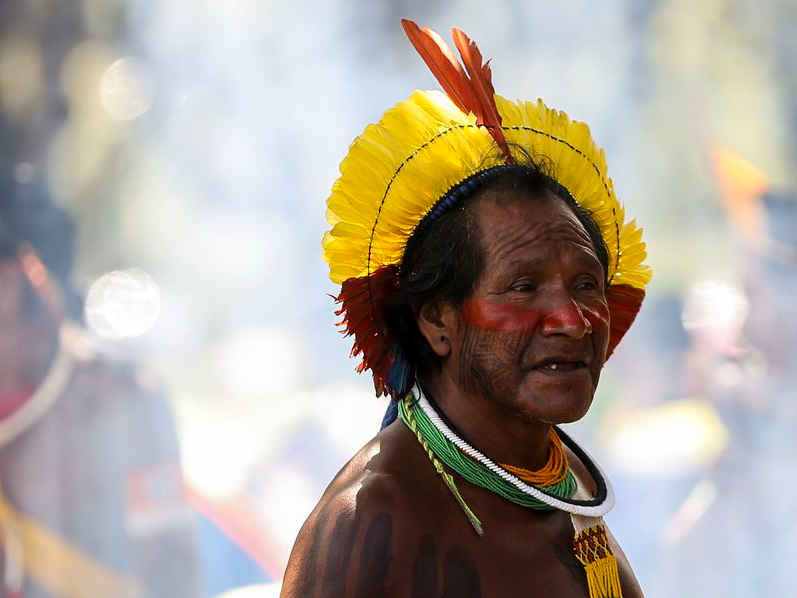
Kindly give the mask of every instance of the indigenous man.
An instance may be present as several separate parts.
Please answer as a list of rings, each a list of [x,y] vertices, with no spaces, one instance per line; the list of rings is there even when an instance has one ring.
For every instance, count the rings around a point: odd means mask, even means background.
[[[353,143],[328,203],[331,228],[323,242],[333,281],[343,283],[339,299],[347,332],[355,336],[354,353],[363,353],[362,369],[372,369],[377,393],[391,394],[398,415],[338,473],[298,536],[284,581],[282,597],[442,597],[453,598],[543,596],[565,598],[643,596],[628,563],[601,520],[614,501],[611,487],[596,464],[556,426],[581,418],[589,409],[603,364],[636,315],[649,277],[639,230],[625,219],[605,170],[604,156],[591,139],[587,126],[539,103],[510,102],[494,93],[489,71],[475,45],[457,29],[453,32],[465,69],[437,34],[404,20],[405,31],[448,93],[418,92],[390,110]]]

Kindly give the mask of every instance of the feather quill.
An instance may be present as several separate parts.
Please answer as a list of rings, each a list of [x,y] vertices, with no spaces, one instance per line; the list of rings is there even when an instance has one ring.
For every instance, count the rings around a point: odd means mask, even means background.
[[[492,76],[489,61],[485,63],[476,43],[471,40],[461,30],[454,28],[452,32],[455,44],[461,56],[469,77],[470,84],[481,107],[481,124],[487,127],[489,131],[507,158],[510,163],[514,161],[502,130],[502,119],[495,102],[495,91],[491,80]]]
[[[501,128],[502,119],[495,102],[495,93],[489,61],[485,63],[477,45],[458,29],[453,30],[454,41],[464,64],[464,68],[453,52],[440,35],[428,28],[420,28],[414,21],[402,19],[402,25],[410,41],[454,104],[465,113],[474,113],[478,124],[486,127],[502,151],[509,163],[515,162]]]
[[[451,100],[465,113],[474,112],[478,117],[479,113],[474,109],[480,105],[467,75],[453,52],[440,35],[428,28],[421,29],[415,22],[403,18],[401,22],[407,36],[414,47],[431,71]]]

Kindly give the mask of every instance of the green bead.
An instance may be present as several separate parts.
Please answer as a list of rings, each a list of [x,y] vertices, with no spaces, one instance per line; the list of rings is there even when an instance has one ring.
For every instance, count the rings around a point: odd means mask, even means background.
[[[409,397],[399,402],[399,416],[410,429],[417,432],[437,458],[467,481],[495,493],[516,504],[538,510],[553,510],[554,508],[525,493],[511,483],[507,481],[478,461],[464,454],[437,429],[422,409],[413,409],[411,402],[413,398]],[[572,473],[568,468],[567,476],[559,483],[543,488],[546,493],[564,499],[572,498],[578,486]],[[414,419],[415,426],[411,425]]]

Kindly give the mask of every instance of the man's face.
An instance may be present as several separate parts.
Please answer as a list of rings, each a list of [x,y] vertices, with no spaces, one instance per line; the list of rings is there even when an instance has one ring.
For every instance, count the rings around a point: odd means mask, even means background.
[[[590,406],[605,358],[609,335],[609,316],[604,287],[605,275],[588,234],[569,207],[560,199],[548,196],[528,199],[507,192],[497,201],[489,193],[473,206],[485,260],[483,270],[461,312],[461,324],[452,342],[452,357],[456,361],[460,388],[470,395],[508,408],[527,420],[556,424],[575,421],[584,415]]]

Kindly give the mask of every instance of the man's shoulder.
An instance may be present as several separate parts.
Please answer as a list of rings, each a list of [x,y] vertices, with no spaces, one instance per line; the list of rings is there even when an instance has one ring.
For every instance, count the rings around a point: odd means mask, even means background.
[[[397,422],[381,432],[363,447],[341,470],[331,482],[311,517],[323,511],[328,511],[349,517],[356,511],[361,514],[388,512],[406,512],[415,508],[428,508],[429,490],[428,484],[430,479],[435,477],[434,470],[421,446],[401,422]]]
[[[282,596],[296,597],[310,595],[322,589],[321,596],[343,596],[346,588],[380,588],[388,584],[388,563],[402,559],[409,550],[405,544],[416,540],[420,529],[428,528],[434,515],[435,491],[430,491],[429,479],[436,476],[421,447],[400,422],[382,431],[352,458],[337,475],[305,523],[296,540],[285,579]],[[443,485],[435,480],[432,487],[440,486],[445,491]]]

